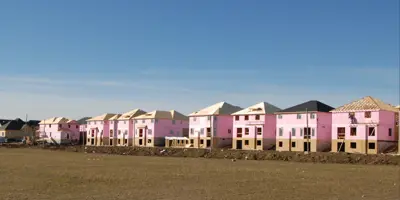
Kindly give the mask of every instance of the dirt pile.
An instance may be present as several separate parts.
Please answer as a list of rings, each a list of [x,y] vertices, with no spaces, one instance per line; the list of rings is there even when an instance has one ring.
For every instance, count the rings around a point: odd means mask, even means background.
[[[99,147],[93,146],[34,146],[11,144],[3,145],[0,147],[15,148],[38,148],[59,151],[80,152],[89,153],[110,154],[121,155],[144,156],[160,156],[179,157],[202,158],[227,159],[238,160],[269,160],[284,161],[301,162],[324,163],[360,164],[379,165],[400,165],[400,156],[389,155],[385,154],[371,155],[340,153],[321,152],[308,154],[301,152],[287,152],[265,151],[250,151],[226,149],[196,149],[166,148],[156,147],[152,148],[142,147],[113,147],[103,146]]]

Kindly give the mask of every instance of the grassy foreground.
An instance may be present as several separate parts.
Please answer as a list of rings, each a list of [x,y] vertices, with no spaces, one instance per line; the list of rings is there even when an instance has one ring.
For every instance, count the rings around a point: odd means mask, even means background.
[[[262,200],[273,199],[309,200],[314,199],[339,200],[355,200],[360,199],[367,200],[394,200],[400,198],[400,171],[398,166],[379,166],[297,163],[287,162],[261,161],[236,161],[216,159],[188,158],[154,157],[124,156],[76,153],[35,149],[11,149],[1,148],[0,153],[0,199],[36,200],[55,199],[82,199],[109,200],[118,199],[153,200],[157,199],[172,200],[196,200],[213,199],[218,200],[255,199]]]

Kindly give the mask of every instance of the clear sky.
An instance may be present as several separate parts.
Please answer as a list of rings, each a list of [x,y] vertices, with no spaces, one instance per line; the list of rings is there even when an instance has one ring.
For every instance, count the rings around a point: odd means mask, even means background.
[[[98,115],[106,112],[121,113],[136,108],[141,108],[147,111],[155,109],[174,109],[186,114],[223,100],[244,107],[263,101],[285,108],[309,100],[319,100],[336,107],[353,100],[369,95],[379,98],[388,103],[399,104],[399,0],[301,0],[157,0],[1,0],[0,8],[0,118],[28,117],[39,119],[56,116],[64,116],[74,118]]]

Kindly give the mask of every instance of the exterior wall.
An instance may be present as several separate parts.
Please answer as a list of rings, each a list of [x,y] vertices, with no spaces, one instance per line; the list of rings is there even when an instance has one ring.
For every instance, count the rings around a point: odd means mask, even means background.
[[[344,142],[345,152],[352,153],[366,153],[371,154],[384,152],[389,149],[396,145],[395,122],[395,113],[388,111],[371,111],[371,118],[365,118],[365,111],[359,111],[354,113],[355,115],[355,123],[352,123],[348,112],[338,113],[333,113],[332,118],[332,151],[337,153],[338,149],[338,143]],[[345,128],[345,135],[344,139],[338,139],[338,128]],[[369,128],[375,128],[375,136],[369,136],[368,131]],[[356,128],[356,135],[351,135],[351,128]],[[370,148],[370,143],[375,143],[375,148],[373,149]],[[351,143],[357,147],[355,148],[351,148]],[[389,129],[391,129],[391,133],[389,136]]]
[[[119,120],[118,123],[118,133],[117,138],[118,140],[116,144],[119,146],[127,146],[132,143],[131,139],[133,128],[132,130],[133,124],[133,120]]]
[[[107,145],[111,144],[110,143],[109,137],[110,133],[110,125],[109,121],[88,121],[87,126],[87,145],[92,145],[91,142],[93,139],[95,147],[96,146]],[[115,142],[112,143],[115,144]]]
[[[277,120],[276,129],[276,150],[281,151],[304,151],[304,142],[307,142],[307,138],[305,136],[305,129],[307,125],[306,113],[293,114],[280,114],[276,115]],[[308,115],[308,126],[310,129],[310,151],[326,151],[330,150],[331,140],[331,129],[330,122],[332,117],[331,113],[316,112],[309,112]],[[292,148],[291,146],[292,142],[296,142],[296,147]],[[279,147],[279,142],[283,142],[283,146]],[[297,119],[297,115],[301,115],[301,119]],[[282,129],[282,135],[280,135],[280,129]],[[314,115],[314,118],[311,116]]]
[[[232,116],[228,115],[220,116],[205,116],[189,117],[189,137],[193,142],[193,147],[198,148],[198,147],[203,148],[207,148],[207,140],[210,140],[209,144],[219,148],[227,147],[231,147],[232,143],[232,137],[233,121]],[[211,133],[207,134],[207,128],[211,128]],[[214,138],[211,142],[211,136],[214,135]],[[200,144],[202,140],[205,144]]]
[[[135,122],[135,130],[134,145],[143,146],[165,146],[165,136],[174,136],[179,137],[183,136],[183,129],[187,129],[189,126],[188,121],[182,120],[178,120],[156,119],[147,119],[143,120],[138,118]],[[142,137],[140,137],[139,132],[140,129],[143,129]],[[140,140],[142,140],[142,144],[139,143]]]
[[[47,142],[59,144],[72,141],[78,141],[79,139],[79,131],[80,129],[79,124],[75,123],[62,123],[58,124],[42,124],[39,126],[40,136],[45,138]]]
[[[256,115],[248,115],[249,119],[245,121],[245,116],[238,116],[233,116],[233,140],[232,147],[236,150],[238,147],[238,141],[242,141],[242,149],[255,150],[253,149],[264,150],[269,149],[275,146],[275,141],[276,137],[275,135],[276,123],[276,119],[275,115],[269,114],[267,115],[259,115],[259,120],[256,119]],[[257,128],[262,128],[261,135],[257,134]],[[238,134],[238,128],[242,130],[242,135]],[[249,134],[245,134],[245,130],[247,127],[249,130]],[[240,118],[236,121],[237,117]]]

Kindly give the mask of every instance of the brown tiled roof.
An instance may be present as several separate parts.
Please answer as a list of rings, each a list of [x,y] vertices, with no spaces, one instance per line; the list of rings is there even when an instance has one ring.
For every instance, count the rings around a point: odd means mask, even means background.
[[[363,98],[349,103],[339,107],[331,111],[332,112],[344,112],[357,111],[376,110],[383,110],[395,112],[398,112],[398,109],[389,104],[385,103],[382,101],[376,98],[374,98],[370,96],[367,96]]]

